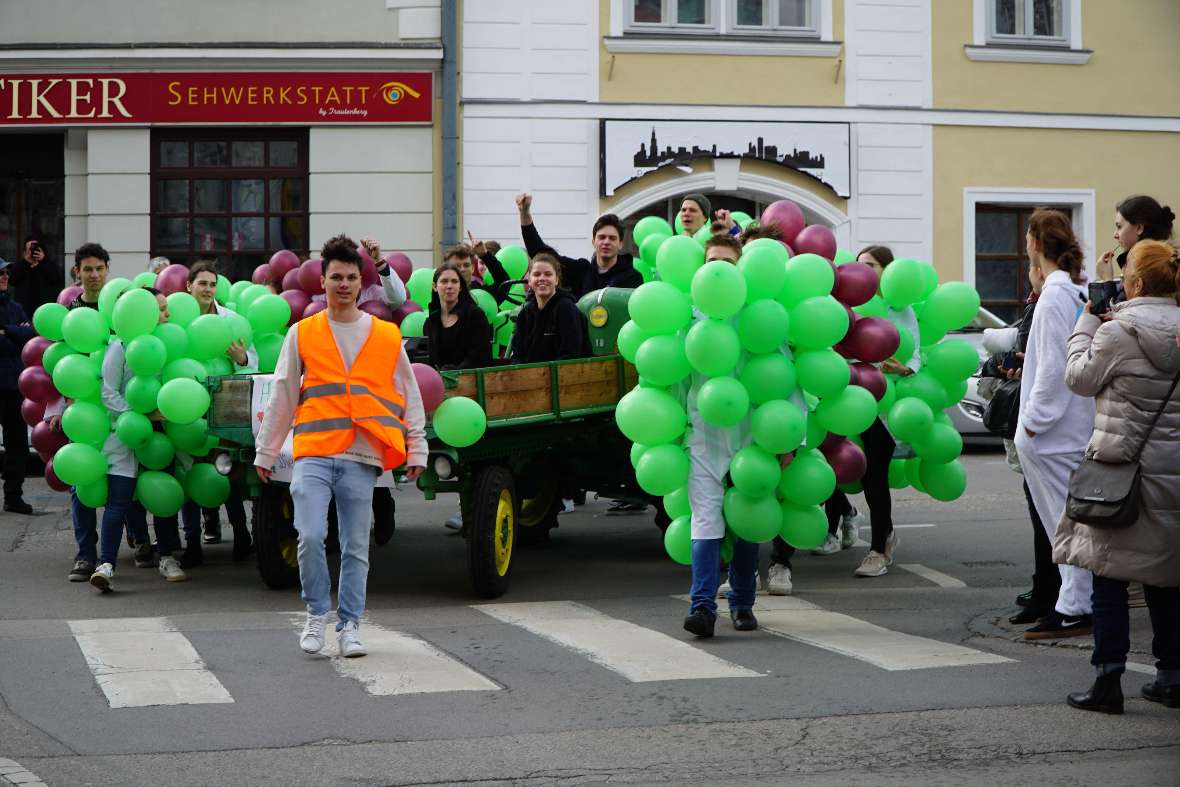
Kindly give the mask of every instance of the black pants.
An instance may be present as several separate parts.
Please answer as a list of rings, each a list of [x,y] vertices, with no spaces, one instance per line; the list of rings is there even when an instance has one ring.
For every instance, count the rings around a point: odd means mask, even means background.
[[[1128,602],[1128,582],[1094,575],[1092,592],[1094,647],[1091,662],[1096,666],[1106,664],[1125,664],[1130,647],[1130,628]],[[1157,660],[1157,669],[1163,671],[1180,672],[1180,587],[1163,588],[1144,584],[1144,595],[1153,628],[1152,652]]]
[[[1052,557],[1052,544],[1036,510],[1026,481],[1023,488],[1030,514],[1030,518],[1034,533],[1034,570],[1031,607],[1039,609],[1050,610],[1054,608],[1058,597],[1061,583],[1060,572]]]
[[[3,477],[4,497],[6,502],[21,499],[28,455],[28,428],[21,415],[21,394],[15,390],[1,390],[0,395],[0,424],[2,428],[4,447]]]
[[[230,480],[229,494],[224,504],[231,526],[243,528],[247,526],[247,521],[242,494],[242,480]],[[219,526],[219,508],[202,508],[204,526],[208,529]]]

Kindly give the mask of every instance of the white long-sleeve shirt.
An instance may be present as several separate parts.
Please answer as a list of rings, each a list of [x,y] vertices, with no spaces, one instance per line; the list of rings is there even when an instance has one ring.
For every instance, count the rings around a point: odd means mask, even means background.
[[[271,392],[264,418],[255,441],[256,466],[271,469],[293,424],[305,368],[298,347],[298,330],[292,329],[287,334],[276,364]],[[420,393],[407,353],[403,347],[393,374],[393,386],[405,397],[405,413],[407,466],[425,466],[428,450],[425,434],[425,415]],[[350,368],[371,333],[373,316],[364,314],[351,324],[329,320],[329,325],[346,370]],[[346,459],[383,468],[381,451],[362,430],[356,430],[353,444],[340,455]]]
[[[1072,283],[1068,272],[1058,270],[1047,277],[1034,312],[1023,367],[1020,397],[1020,417],[1018,430],[1035,433],[1030,448],[1041,455],[1083,452],[1092,434],[1095,414],[1095,400],[1075,395],[1066,385],[1065,378],[1068,340],[1072,333],[1079,313],[1087,300],[1086,287]]]
[[[912,307],[907,306],[900,309],[889,307],[885,317],[900,330],[908,330],[913,340],[913,351],[909,359],[896,359],[916,373],[921,369],[921,358],[919,349],[921,342],[919,323]]]

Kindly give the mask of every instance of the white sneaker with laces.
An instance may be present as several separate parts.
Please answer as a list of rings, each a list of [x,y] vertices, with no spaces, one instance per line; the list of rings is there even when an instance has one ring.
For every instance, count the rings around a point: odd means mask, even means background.
[[[359,630],[356,622],[348,621],[337,633],[340,656],[347,658],[363,657],[368,654],[359,637]]]
[[[866,522],[866,517],[854,508],[851,512],[843,517],[841,523],[841,537],[840,544],[842,549],[848,549],[853,547],[859,538],[859,533],[860,529]]]
[[[790,567],[775,563],[771,563],[768,571],[767,586],[767,590],[770,595],[780,596],[791,595],[793,591],[792,573]]]
[[[719,585],[717,593],[717,598],[726,598],[731,589],[728,579],[726,579]]]
[[[560,513],[565,514],[573,513],[575,510],[575,502],[571,499],[562,499],[563,507]]]
[[[901,544],[896,530],[893,530],[887,538],[884,551],[884,556],[888,565],[893,566],[895,550]]]
[[[731,587],[728,579],[725,579],[718,588],[717,597],[720,598],[726,598],[731,590]],[[755,594],[765,592],[765,586],[764,586],[760,575],[757,575],[755,582]]]
[[[170,556],[164,556],[159,559],[158,568],[159,573],[169,582],[182,582],[187,580],[187,576],[181,567],[178,560],[174,557]]]
[[[90,584],[104,593],[108,593],[113,591],[113,577],[114,567],[109,563],[104,563],[99,564],[89,580]]]
[[[822,544],[811,551],[811,555],[824,556],[834,554],[841,551],[841,541],[838,533],[829,533]]]
[[[313,615],[308,613],[300,638],[299,644],[303,651],[310,654],[318,653],[324,646],[324,631],[327,615]]]
[[[888,573],[888,559],[881,553],[871,550],[863,560],[859,567],[854,571],[854,575],[860,577],[874,577],[881,576]]]

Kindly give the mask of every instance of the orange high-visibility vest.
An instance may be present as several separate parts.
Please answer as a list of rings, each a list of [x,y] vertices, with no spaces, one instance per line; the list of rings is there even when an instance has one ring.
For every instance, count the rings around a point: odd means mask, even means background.
[[[294,457],[338,455],[350,448],[359,429],[381,450],[383,465],[386,470],[400,466],[406,459],[404,412],[406,399],[393,385],[394,373],[401,355],[401,334],[396,324],[373,318],[370,334],[350,369],[346,369],[329,324],[326,311],[297,322],[299,352],[305,371],[294,419]]]

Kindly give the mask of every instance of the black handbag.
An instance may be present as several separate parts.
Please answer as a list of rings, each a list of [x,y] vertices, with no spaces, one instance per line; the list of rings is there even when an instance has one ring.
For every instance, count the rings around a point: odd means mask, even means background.
[[[1180,375],[1176,376],[1159,410],[1155,414],[1133,458],[1128,462],[1112,463],[1087,458],[1071,473],[1065,514],[1072,520],[1099,529],[1115,529],[1127,527],[1137,521],[1139,515],[1141,467],[1140,458],[1151,433],[1180,381]]]
[[[991,399],[986,404],[982,419],[984,427],[993,433],[1011,439],[1015,436],[1019,418],[1020,389],[1021,385],[1019,379],[1007,379],[998,384]]]

